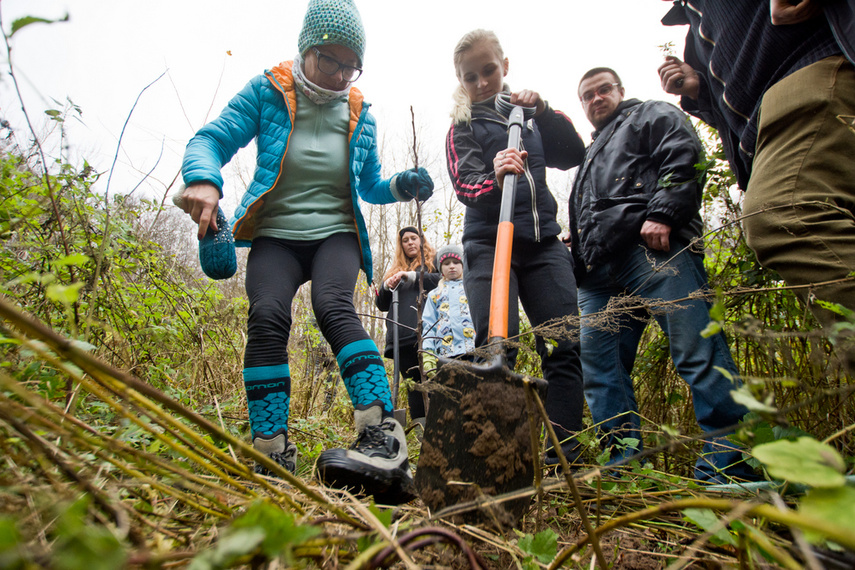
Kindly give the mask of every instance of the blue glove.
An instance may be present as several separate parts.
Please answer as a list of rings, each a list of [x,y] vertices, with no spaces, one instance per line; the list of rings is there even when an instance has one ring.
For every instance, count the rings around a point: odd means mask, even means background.
[[[217,223],[218,231],[214,232],[209,228],[204,238],[199,241],[199,257],[202,270],[209,277],[216,280],[227,279],[234,275],[237,268],[237,264],[234,240],[231,230],[222,209],[218,208]]]
[[[396,185],[398,190],[403,194],[410,197],[422,201],[429,199],[432,195],[434,187],[434,183],[426,169],[421,168],[404,171],[397,175]]]

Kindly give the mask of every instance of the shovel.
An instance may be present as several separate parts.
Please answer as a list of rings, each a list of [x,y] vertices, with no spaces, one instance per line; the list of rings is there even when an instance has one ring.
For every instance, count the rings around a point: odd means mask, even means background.
[[[398,330],[399,304],[399,292],[397,286],[392,292],[391,316],[393,329],[392,333],[393,337],[393,392],[392,397],[393,405],[397,407],[393,411],[394,418],[403,426],[406,426],[406,409],[397,409],[400,383],[399,328]]]
[[[538,453],[531,442],[538,440],[540,423],[533,437],[526,404],[525,382],[533,382],[541,397],[545,395],[547,383],[541,379],[527,378],[508,369],[506,350],[510,273],[517,174],[506,174],[501,202],[492,280],[488,345],[491,357],[483,364],[442,359],[431,392],[431,405],[428,415],[415,480],[420,497],[433,513],[462,502],[474,501],[531,486],[534,475],[534,459]],[[501,527],[514,526],[530,504],[530,497],[482,506],[453,518],[462,522],[491,522]],[[508,95],[500,94],[496,97],[496,110],[508,118],[508,147],[519,148],[524,122],[534,116],[535,109],[511,105]]]

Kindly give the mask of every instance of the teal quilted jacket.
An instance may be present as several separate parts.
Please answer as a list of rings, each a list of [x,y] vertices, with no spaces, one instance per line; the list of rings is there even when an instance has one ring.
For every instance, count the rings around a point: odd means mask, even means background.
[[[239,149],[256,139],[257,161],[253,179],[243,195],[231,223],[236,245],[250,247],[254,228],[254,214],[263,207],[265,194],[274,188],[282,173],[282,161],[288,149],[296,105],[296,98],[291,71],[293,62],[287,61],[252,79],[228,104],[219,117],[199,130],[187,145],[182,167],[185,186],[204,181],[215,185],[222,192],[223,181],[221,170]],[[361,93],[355,88],[351,88],[348,101],[350,106],[349,142],[350,170],[349,174],[355,224],[362,254],[362,266],[368,281],[372,281],[372,262],[367,230],[359,205],[359,198],[371,204],[383,204],[410,200],[408,196],[401,194],[396,187],[396,175],[386,179],[382,178],[376,140],[376,124]]]

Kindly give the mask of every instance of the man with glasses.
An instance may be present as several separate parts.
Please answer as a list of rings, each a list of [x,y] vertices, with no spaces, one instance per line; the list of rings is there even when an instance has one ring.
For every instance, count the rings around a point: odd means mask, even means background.
[[[734,402],[730,394],[738,373],[723,335],[700,336],[710,319],[708,301],[686,298],[708,287],[699,240],[702,230],[700,211],[704,175],[696,167],[704,150],[686,115],[670,103],[623,98],[626,92],[615,70],[599,66],[583,75],[578,90],[583,109],[596,131],[575,180],[569,206],[572,247],[579,289],[582,364],[586,398],[595,423],[605,434],[605,447],[610,448],[612,465],[642,450],[640,420],[631,375],[640,338],[651,315],[669,338],[671,355],[678,372],[691,388],[697,421],[704,432],[709,434],[694,468],[697,480],[722,483],[731,477],[747,479],[754,475],[742,460],[741,452],[726,440],[727,428],[738,424],[747,410]]]

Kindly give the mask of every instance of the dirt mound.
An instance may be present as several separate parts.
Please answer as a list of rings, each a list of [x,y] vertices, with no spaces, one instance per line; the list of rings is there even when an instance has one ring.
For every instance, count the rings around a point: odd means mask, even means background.
[[[435,513],[447,507],[461,503],[477,501],[532,485],[534,470],[530,431],[532,427],[527,414],[524,383],[526,379],[502,366],[481,366],[470,364],[448,363],[433,380],[438,387],[433,391],[416,476],[416,485],[425,504]],[[531,501],[526,498],[493,505],[483,505],[477,510],[454,516],[451,520],[471,522],[487,522],[505,527],[514,525]],[[531,379],[540,390],[545,390],[545,381]],[[540,433],[539,421],[534,428]]]

